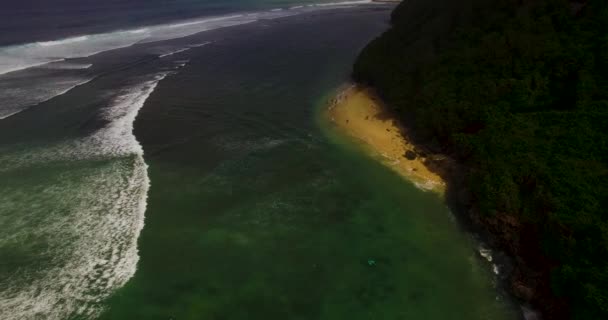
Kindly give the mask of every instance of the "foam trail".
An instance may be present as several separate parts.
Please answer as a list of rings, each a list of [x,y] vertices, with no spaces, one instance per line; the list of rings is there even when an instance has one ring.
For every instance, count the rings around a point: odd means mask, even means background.
[[[149,29],[145,28],[140,28],[142,29],[138,29],[129,31],[130,33],[137,34],[145,33],[149,31]]]
[[[187,65],[190,61],[191,60],[177,60],[179,61],[174,61],[175,65],[175,68],[178,69],[179,69]]]
[[[172,56],[172,55],[187,51],[193,48],[197,48],[205,46],[211,43],[212,42],[203,42],[203,43],[187,45],[189,46],[185,48],[182,48],[166,53],[159,55],[159,58],[163,58],[165,57]]]
[[[202,47],[212,43],[213,42],[208,41],[208,42],[201,43],[199,44],[194,44],[188,46],[192,48]]]
[[[2,102],[0,106],[0,120],[5,119],[21,112],[32,106],[48,101],[51,99],[65,94],[73,89],[92,81],[95,77],[83,78],[65,77],[67,78],[49,78],[42,82],[35,82],[15,88],[5,88],[0,82],[0,102]]]
[[[81,63],[71,63],[67,62],[63,61],[65,62],[51,63],[50,63],[42,67],[46,69],[67,70],[81,70],[88,69],[93,66],[93,64]]]
[[[46,65],[50,63],[63,61],[66,59],[42,59],[42,60],[34,58],[28,61],[27,58],[5,57],[0,56],[0,75],[8,73],[40,66]]]
[[[165,54],[159,55],[159,58],[162,58],[176,54],[190,50],[192,48],[183,48]]]
[[[191,21],[179,23],[176,23],[167,25],[168,28],[177,28],[189,26],[202,24],[212,22],[224,21],[231,20],[243,17],[245,15],[241,14],[235,14],[237,15],[233,15],[217,17],[202,19],[198,19]]]
[[[89,39],[89,37],[87,36],[78,36],[80,37],[67,38],[62,40],[52,41],[42,42],[38,42],[39,45],[45,47],[55,46],[72,43],[85,41]]]
[[[0,47],[0,75],[44,65],[72,58],[83,58],[107,51],[128,47],[138,43],[147,43],[178,38],[214,29],[253,22],[261,17],[270,19],[280,17],[280,13],[262,12],[245,19],[243,14],[216,17],[199,19],[178,23],[153,26],[138,29],[83,36],[51,41],[40,42],[4,47]]]
[[[266,11],[201,18],[174,23],[142,27],[131,30],[122,30],[100,34],[84,35],[63,39],[0,47],[0,75],[39,66],[66,59],[88,57],[103,52],[127,47],[140,43],[148,43],[179,38],[210,30],[255,22],[261,19],[275,19],[302,13],[321,8],[342,7],[350,5],[371,4],[371,0],[360,0],[307,5],[307,7],[300,6],[290,7],[291,10],[275,9]]]
[[[92,143],[105,155],[111,155],[116,157],[133,153],[143,156],[143,149],[132,133],[133,129],[133,124],[137,114],[145,102],[155,89],[158,83],[170,74],[168,73],[162,73],[157,75],[153,79],[131,89],[116,99],[111,107],[103,110],[103,116],[106,120],[111,121],[108,126],[94,135],[82,142],[84,145]]]
[[[2,120],[17,114],[23,111],[23,110],[16,110],[12,111],[9,111],[4,114],[5,115],[0,115],[0,120]]]
[[[61,40],[34,43],[4,47],[0,47],[0,75],[21,70],[44,65],[55,62],[63,61],[70,58],[77,58],[88,57],[95,54],[106,51],[130,46],[145,38],[146,34],[134,34],[127,32],[115,32],[113,33],[101,34]]]
[[[50,161],[63,162],[64,170],[35,188],[41,188],[41,197],[49,199],[48,206],[28,207],[11,207],[16,205],[25,206],[29,205],[18,200],[23,192],[31,192],[32,190],[13,190],[7,186],[0,186],[6,201],[0,202],[0,222],[3,226],[3,232],[0,236],[0,245],[22,242],[24,238],[35,237],[45,244],[45,252],[37,252],[35,256],[48,256],[52,262],[51,266],[29,273],[25,284],[18,271],[0,284],[0,308],[3,320],[94,318],[103,311],[102,301],[123,285],[134,275],[139,257],[137,247],[137,240],[143,227],[149,184],[146,165],[143,158],[143,149],[133,134],[133,123],[139,111],[158,84],[169,73],[161,73],[150,80],[130,88],[114,99],[107,108],[102,110],[101,117],[109,123],[90,136],[37,150],[29,150],[24,154],[0,152],[0,162],[12,164],[3,160],[13,158],[12,168],[34,168],[45,165]],[[98,164],[94,159],[104,159],[103,164]]]
[[[366,4],[370,4],[375,3],[371,0],[355,0],[353,1],[334,2],[324,3],[315,4],[312,6],[319,7],[324,7],[339,6],[358,5]]]

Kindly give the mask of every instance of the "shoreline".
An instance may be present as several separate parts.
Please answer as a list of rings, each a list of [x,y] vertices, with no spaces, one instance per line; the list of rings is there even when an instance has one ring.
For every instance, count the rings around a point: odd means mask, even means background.
[[[355,141],[366,153],[410,182],[423,191],[432,192],[442,197],[446,204],[457,217],[457,224],[473,237],[477,247],[476,254],[491,264],[497,283],[497,289],[507,295],[512,304],[519,309],[521,320],[538,320],[541,316],[529,299],[519,294],[518,286],[527,290],[526,281],[522,281],[518,275],[522,269],[518,259],[507,254],[504,250],[504,240],[489,230],[495,221],[486,221],[480,217],[457,205],[454,199],[453,180],[459,165],[448,156],[423,150],[424,146],[416,145],[408,132],[407,127],[403,126],[396,115],[392,114],[373,89],[354,83],[350,83],[337,90],[337,94],[331,99],[323,112],[328,121],[339,131]],[[407,157],[406,151],[414,151],[415,159]]]
[[[446,181],[430,167],[431,158],[436,156],[426,156],[424,152],[420,152],[408,138],[407,131],[388,111],[386,107],[371,89],[362,87],[355,84],[350,84],[339,90],[337,95],[329,101],[329,105],[324,111],[331,124],[357,142],[367,153],[404,178],[416,185],[419,189],[443,195],[446,189]]]

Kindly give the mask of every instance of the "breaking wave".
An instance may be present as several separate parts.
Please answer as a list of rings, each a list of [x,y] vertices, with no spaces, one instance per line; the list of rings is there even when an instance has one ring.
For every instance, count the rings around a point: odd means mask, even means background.
[[[179,38],[210,30],[226,27],[245,24],[257,21],[261,19],[275,19],[312,11],[321,8],[340,7],[373,3],[371,0],[362,0],[314,4],[305,6],[294,6],[286,10],[279,8],[266,11],[194,19],[173,23],[142,27],[131,30],[122,30],[100,34],[84,35],[63,39],[0,47],[0,75],[67,59],[87,57],[106,51],[127,47],[140,43],[146,43]]]
[[[45,65],[44,68],[48,69],[63,70],[81,70],[88,69],[93,66],[93,64],[87,63],[72,63],[64,61],[60,62],[58,62]]]
[[[88,40],[90,38],[87,36],[81,36],[77,37],[69,38],[66,39],[54,41],[40,42],[38,42],[39,45],[44,47],[55,46],[72,43],[80,42]]]
[[[3,320],[88,318],[95,317],[103,311],[103,300],[125,284],[134,275],[138,261],[137,241],[144,224],[147,196],[150,183],[142,148],[133,134],[133,124],[138,113],[159,82],[170,73],[162,73],[143,83],[129,88],[114,98],[108,106],[101,111],[100,117],[107,121],[107,125],[86,137],[60,143],[53,146],[18,152],[0,150],[0,161],[4,164],[0,171],[0,177],[10,179],[13,173],[23,169],[48,175],[44,182],[30,185],[9,184],[0,185],[4,200],[0,205],[0,224],[4,227],[0,237],[0,249],[9,249],[17,244],[31,243],[33,247],[23,253],[36,263],[21,266],[0,283],[0,308]],[[37,202],[27,201],[23,196],[37,194]]]
[[[191,49],[192,48],[182,48],[171,52],[159,55],[159,58],[163,58],[169,56],[171,56],[175,54],[187,51]]]
[[[366,4],[370,4],[375,3],[371,0],[356,0],[352,1],[332,2],[315,4],[312,6],[322,7],[341,6],[359,5]]]
[[[16,84],[9,79],[5,81],[0,81],[0,100],[1,104],[0,113],[0,120],[7,118],[24,110],[29,106],[38,104],[49,100],[53,98],[64,94],[77,87],[86,84],[95,78],[93,77],[69,76],[58,76],[54,77],[46,77],[43,82],[36,79],[15,85]]]

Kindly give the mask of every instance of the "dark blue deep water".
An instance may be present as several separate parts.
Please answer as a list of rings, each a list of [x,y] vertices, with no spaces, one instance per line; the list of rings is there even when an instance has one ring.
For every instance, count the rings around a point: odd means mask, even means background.
[[[195,0],[34,0],[1,0],[0,5],[0,46],[46,40],[52,40],[69,36],[104,32],[112,30],[205,16],[214,16],[232,12],[251,11],[278,8],[288,8],[293,6],[320,3],[340,2],[345,0]]]

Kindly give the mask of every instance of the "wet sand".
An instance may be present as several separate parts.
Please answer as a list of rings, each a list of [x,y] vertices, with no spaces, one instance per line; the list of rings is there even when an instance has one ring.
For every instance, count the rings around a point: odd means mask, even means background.
[[[418,187],[424,190],[436,192],[442,194],[445,189],[445,182],[425,165],[425,158],[416,154],[414,159],[415,149],[408,139],[407,132],[392,115],[388,112],[386,108],[370,89],[362,88],[355,85],[351,85],[339,93],[336,98],[331,101],[327,110],[327,115],[331,121],[338,128],[359,143],[372,156],[380,161],[385,165],[412,182]]]

